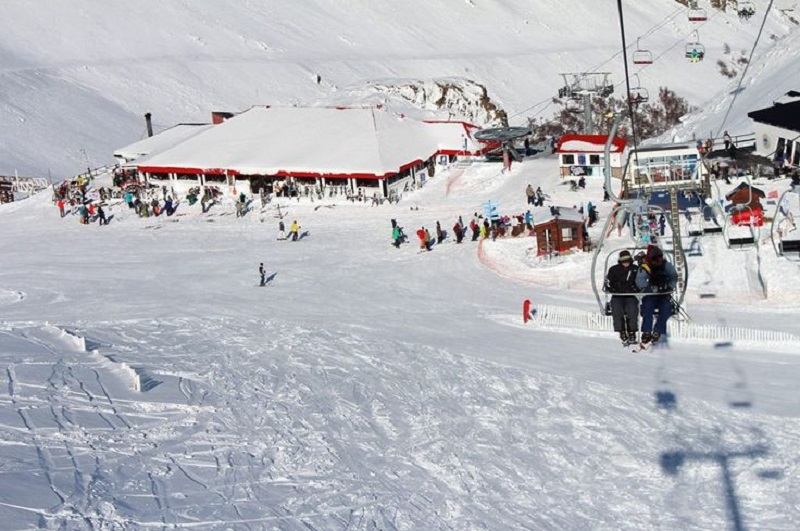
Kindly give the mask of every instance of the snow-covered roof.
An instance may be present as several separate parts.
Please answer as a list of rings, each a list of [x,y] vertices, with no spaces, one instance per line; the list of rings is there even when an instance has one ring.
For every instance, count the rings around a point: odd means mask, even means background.
[[[377,108],[281,107],[254,107],[168,149],[136,162],[141,171],[191,173],[223,173],[253,175],[285,175],[308,176],[343,175],[367,178],[397,173],[411,165],[420,163],[436,153],[462,151],[470,125],[459,122],[423,122],[395,115]]]
[[[551,221],[556,218],[551,212],[549,207],[536,207],[531,209],[534,225],[540,225]],[[556,207],[559,212],[559,219],[580,223],[584,223],[584,217],[577,209],[568,207]]]
[[[603,153],[605,150],[605,145],[608,139],[608,135],[563,135],[559,140],[556,150],[559,153]],[[625,139],[616,137],[612,140],[611,153],[620,153],[624,151],[626,144]]]
[[[114,157],[132,161],[144,156],[161,152],[174,146],[210,128],[212,124],[178,124],[163,131],[155,135],[136,142],[119,149],[114,152]]]

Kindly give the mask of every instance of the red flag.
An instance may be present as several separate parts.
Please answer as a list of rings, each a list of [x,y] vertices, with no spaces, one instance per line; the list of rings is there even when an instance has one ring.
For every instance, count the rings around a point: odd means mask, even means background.
[[[777,190],[772,190],[767,193],[767,198],[770,199],[776,199],[780,196],[779,195]]]

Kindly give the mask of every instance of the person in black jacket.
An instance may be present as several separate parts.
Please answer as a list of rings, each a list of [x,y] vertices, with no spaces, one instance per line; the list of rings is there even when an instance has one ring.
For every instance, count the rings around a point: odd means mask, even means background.
[[[610,304],[614,330],[619,333],[620,338],[625,346],[637,342],[639,303],[635,293],[639,291],[636,285],[637,269],[628,250],[624,250],[619,253],[618,263],[609,268],[605,281],[605,291],[612,294]]]

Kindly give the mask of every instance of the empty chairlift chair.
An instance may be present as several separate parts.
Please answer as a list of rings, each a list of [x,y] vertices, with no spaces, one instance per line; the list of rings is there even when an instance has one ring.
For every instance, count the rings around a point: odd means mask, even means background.
[[[637,48],[633,54],[633,64],[638,65],[648,65],[653,63],[653,59],[652,54],[649,50],[642,49],[639,44],[639,39],[637,39]]]
[[[696,2],[691,2],[689,8],[687,12],[688,20],[695,23],[700,22],[704,22],[708,19],[706,9],[698,8]]]

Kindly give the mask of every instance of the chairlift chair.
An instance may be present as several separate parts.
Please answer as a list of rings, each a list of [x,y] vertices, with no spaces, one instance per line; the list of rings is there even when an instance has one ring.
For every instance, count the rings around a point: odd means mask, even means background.
[[[634,74],[631,78],[635,78],[636,82],[630,89],[629,96],[628,98],[630,103],[634,105],[645,103],[649,100],[649,94],[647,90],[641,86],[638,74]]]
[[[694,38],[685,44],[685,56],[690,62],[695,63],[703,61],[705,56],[705,49],[699,39],[699,35],[696,30],[693,34]]]
[[[772,243],[777,255],[784,258],[794,260],[800,260],[800,235],[797,235],[797,225],[798,221],[797,217],[800,217],[800,191],[796,188],[792,188],[783,192],[778,200],[775,212],[773,216],[770,232]],[[797,196],[798,209],[791,209],[791,203],[788,199],[787,194],[793,194]],[[792,229],[788,229],[788,224],[792,224]]]
[[[638,216],[646,220],[651,214],[660,215],[666,213],[661,207],[647,204],[646,198],[644,203],[630,203],[617,206],[608,217],[595,250],[592,261],[592,287],[600,309],[605,313],[612,294],[597,286],[604,286],[604,281],[611,262],[622,249],[628,249],[633,256],[639,251],[646,251],[648,245],[657,243],[649,239],[650,234],[643,234],[643,226],[637,226],[635,236],[633,231],[634,217]],[[606,235],[610,233],[612,229],[611,222],[624,214],[630,215],[627,241],[610,248]],[[688,268],[684,268],[683,291],[673,293],[677,302],[682,303],[688,281]],[[675,250],[662,249],[665,255],[674,265],[675,261]],[[633,293],[632,295],[641,298],[643,293]],[[602,263],[599,258],[604,255]]]
[[[756,13],[756,8],[754,2],[744,0],[746,1],[739,1],[737,8],[737,13],[740,19],[747,21]]]
[[[568,99],[565,103],[565,110],[570,113],[575,114],[581,114],[585,112],[585,107],[576,100],[572,99]]]
[[[706,9],[698,8],[696,2],[692,2],[687,12],[688,20],[695,23],[698,22],[704,22],[708,19]]]
[[[631,88],[629,95],[629,99],[630,103],[636,105],[648,102],[649,94],[647,90],[641,87]]]
[[[653,62],[652,54],[649,50],[641,49],[639,45],[639,39],[637,39],[637,48],[633,54],[633,64],[638,65],[645,65],[652,64]]]

